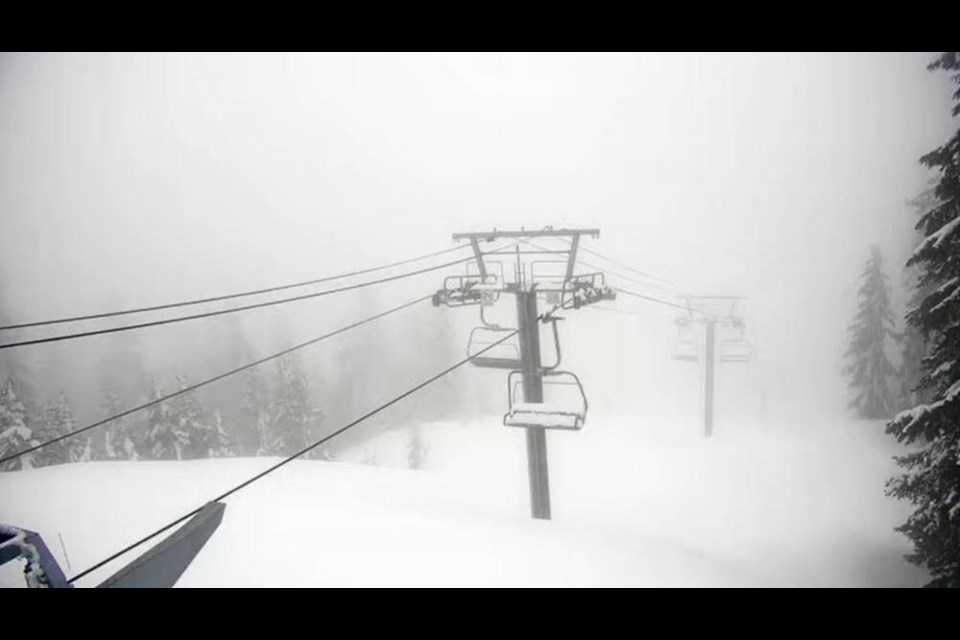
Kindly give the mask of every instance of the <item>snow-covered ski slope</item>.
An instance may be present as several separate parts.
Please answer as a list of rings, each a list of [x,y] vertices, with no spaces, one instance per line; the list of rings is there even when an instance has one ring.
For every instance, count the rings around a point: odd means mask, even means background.
[[[529,516],[523,430],[500,427],[498,415],[469,424],[439,423],[420,427],[429,448],[423,471],[405,469],[409,432],[400,428],[345,454],[339,462],[296,461],[230,498],[223,523],[177,584],[184,587],[295,586],[912,586],[924,583],[925,574],[902,559],[910,545],[892,529],[905,518],[908,508],[883,496],[883,483],[896,469],[891,457],[897,451],[879,423],[853,422],[788,427],[771,424],[741,424],[706,441],[693,424],[593,413],[583,432],[551,432],[548,439],[553,521],[532,521]],[[98,462],[0,474],[0,521],[39,530],[66,569],[60,534],[74,574],[276,461],[267,457],[176,462]],[[123,563],[117,562],[77,583],[92,587]]]

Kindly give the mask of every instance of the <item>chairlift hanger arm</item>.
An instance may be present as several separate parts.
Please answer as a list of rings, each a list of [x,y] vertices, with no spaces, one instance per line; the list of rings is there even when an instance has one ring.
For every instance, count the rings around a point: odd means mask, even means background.
[[[514,357],[509,357],[486,355],[473,355],[474,351],[473,347],[476,343],[486,345],[490,342],[477,341],[476,337],[477,333],[485,331],[499,333],[516,333],[516,329],[488,325],[474,328],[470,332],[466,349],[467,356],[472,358],[471,363],[475,366],[482,368],[491,368],[512,370],[522,365],[517,345],[509,342],[504,343],[503,346],[513,348]]]
[[[555,347],[556,359],[554,364],[550,366],[543,366],[542,368],[545,374],[556,369],[561,364],[562,358],[561,346],[558,333],[557,322],[565,318],[553,316],[548,316],[543,319],[544,324],[545,323],[549,322],[552,326]]]
[[[498,330],[502,328],[499,324],[490,322],[487,321],[485,317],[485,305],[480,304],[480,318],[483,325],[486,328]]]
[[[565,278],[565,281],[569,280],[573,275],[576,264],[577,254],[579,246],[580,236],[579,234],[574,236],[569,254]]]
[[[483,281],[486,282],[487,275],[485,265],[483,259],[483,253],[479,247],[477,237],[472,237],[470,240],[471,244],[477,263],[480,275]]]

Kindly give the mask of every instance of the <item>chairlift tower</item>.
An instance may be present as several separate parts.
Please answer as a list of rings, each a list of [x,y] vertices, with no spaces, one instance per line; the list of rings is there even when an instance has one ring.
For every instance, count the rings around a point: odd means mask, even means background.
[[[453,234],[454,242],[469,241],[474,253],[476,272],[448,277],[433,299],[434,305],[456,306],[479,305],[482,325],[471,332],[467,348],[469,356],[480,341],[479,333],[507,334],[516,333],[519,345],[510,345],[514,352],[499,356],[479,354],[470,361],[477,367],[507,369],[508,410],[503,419],[504,426],[525,428],[532,518],[550,520],[551,512],[546,437],[546,429],[580,430],[586,421],[587,401],[581,383],[574,373],[557,369],[562,359],[557,324],[562,318],[553,315],[558,310],[577,309],[591,303],[616,298],[613,290],[606,286],[602,273],[576,274],[577,254],[582,236],[599,237],[599,229],[555,229],[548,227],[542,230],[499,231]],[[516,299],[517,328],[505,328],[486,320],[484,309],[496,304],[502,295],[514,295]],[[575,389],[579,405],[572,408],[557,406],[544,401],[544,383],[551,387]],[[551,366],[544,366],[541,356],[540,324],[551,324],[556,360]],[[560,250],[521,249],[519,245],[534,238],[558,238],[568,241]],[[483,251],[479,243],[488,243],[500,239],[515,239],[519,241],[514,251]],[[501,263],[489,260],[488,256],[512,256],[515,260],[512,280],[507,282]],[[523,255],[549,255],[552,259],[523,262]],[[538,310],[538,297],[544,297],[550,308],[541,315]],[[543,275],[543,267],[560,266],[563,272]],[[522,402],[515,401],[518,376],[522,393]]]
[[[677,317],[676,322],[680,333],[673,358],[680,360],[699,362],[701,358],[699,346],[688,337],[684,338],[684,330],[695,324],[703,324],[705,337],[704,348],[702,353],[705,367],[704,378],[704,437],[711,437],[713,430],[713,418],[715,367],[717,356],[716,334],[718,326],[722,332],[720,341],[719,358],[720,362],[750,362],[752,355],[752,349],[745,337],[745,324],[736,311],[736,303],[743,298],[733,296],[680,296],[689,311]]]

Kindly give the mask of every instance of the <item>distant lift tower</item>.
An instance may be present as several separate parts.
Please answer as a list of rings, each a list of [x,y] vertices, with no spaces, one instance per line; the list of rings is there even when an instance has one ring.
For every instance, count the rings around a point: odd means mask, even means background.
[[[703,360],[705,365],[704,416],[704,436],[711,437],[713,429],[714,377],[717,354],[716,338],[718,326],[720,330],[719,358],[720,362],[746,363],[752,359],[752,349],[745,336],[745,325],[736,308],[737,303],[741,298],[730,296],[681,296],[689,312],[677,315],[678,337],[674,354],[675,359],[697,363]],[[705,338],[702,344],[693,329],[702,324],[705,331]]]
[[[479,367],[510,370],[507,376],[507,411],[503,418],[504,426],[525,428],[532,516],[537,519],[550,519],[551,512],[545,429],[580,430],[585,423],[587,400],[579,378],[571,372],[558,370],[561,358],[557,311],[575,309],[598,301],[615,299],[615,292],[605,285],[603,273],[575,274],[577,253],[582,236],[599,237],[598,229],[547,229],[538,231],[500,231],[453,234],[454,241],[470,241],[476,261],[468,263],[467,274],[448,276],[432,300],[435,306],[479,305],[481,325],[471,331],[466,349],[472,364]],[[486,319],[485,310],[497,305],[504,294],[516,297],[517,328],[503,327]],[[550,324],[556,357],[552,365],[544,366],[541,359],[540,324]],[[553,237],[565,240],[564,247],[557,250],[519,248],[527,239]],[[481,251],[480,243],[510,238],[519,240],[513,251]],[[494,256],[507,256],[515,259],[512,279],[505,278],[503,263]],[[538,300],[541,296],[549,307],[541,316],[538,312]],[[511,338],[491,348],[493,344],[515,332],[517,340]],[[551,391],[545,402],[544,387]],[[534,255],[545,256],[539,259],[527,258]],[[522,391],[522,400],[517,397],[518,389]]]

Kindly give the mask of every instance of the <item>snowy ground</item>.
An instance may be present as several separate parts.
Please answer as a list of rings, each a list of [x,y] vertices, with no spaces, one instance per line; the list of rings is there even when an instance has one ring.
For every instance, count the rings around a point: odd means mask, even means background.
[[[403,469],[407,432],[394,432],[336,462],[297,461],[231,497],[222,524],[177,585],[181,586],[919,586],[926,574],[901,559],[910,549],[906,539],[892,530],[907,515],[908,507],[883,496],[883,483],[894,471],[894,446],[877,423],[853,422],[796,427],[739,424],[737,431],[720,424],[713,440],[702,439],[695,425],[595,414],[582,432],[550,433],[548,443],[554,520],[546,522],[529,519],[523,431],[499,426],[498,417],[468,425],[436,424],[421,427],[430,447],[425,471]],[[0,474],[0,521],[38,530],[66,569],[60,533],[74,574],[273,462],[262,458],[180,462],[88,463]],[[79,582],[92,587],[121,565],[121,561]]]

